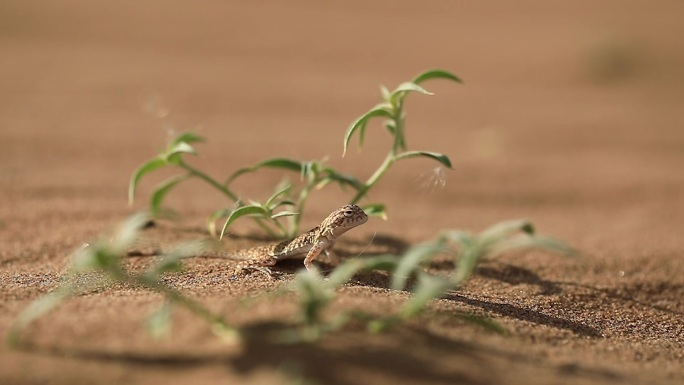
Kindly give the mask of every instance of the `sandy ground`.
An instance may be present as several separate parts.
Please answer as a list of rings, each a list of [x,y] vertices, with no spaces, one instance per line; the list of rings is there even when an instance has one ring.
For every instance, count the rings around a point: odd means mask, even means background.
[[[503,219],[531,218],[542,232],[564,240],[583,252],[581,261],[534,253],[514,254],[480,266],[474,279],[433,306],[449,315],[468,311],[492,317],[510,332],[504,337],[452,317],[426,317],[383,335],[370,335],[352,327],[312,345],[284,346],[256,337],[241,350],[220,344],[191,314],[176,311],[173,339],[155,343],[141,325],[161,298],[142,290],[114,289],[73,299],[30,327],[25,335],[34,348],[21,351],[0,348],[0,384],[187,383],[454,384],[640,383],[673,384],[684,382],[684,249],[681,238],[684,215],[684,72],[684,3],[678,1],[524,2],[475,2],[432,1],[421,5],[352,1],[327,6],[316,2],[175,2],[3,1],[0,5],[0,296],[0,333],[30,302],[55,287],[72,251],[144,206],[147,192],[168,173],[162,172],[143,183],[134,207],[126,206],[127,183],[132,171],[164,145],[169,132],[195,129],[209,140],[193,163],[219,178],[266,157],[285,156],[308,160],[330,156],[330,164],[365,178],[382,159],[389,143],[384,131],[372,125],[364,149],[340,158],[344,128],[377,101],[379,84],[392,86],[427,68],[442,67],[464,78],[465,86],[437,81],[425,84],[435,96],[411,96],[408,105],[408,147],[448,153],[456,167],[445,173],[446,186],[435,183],[436,164],[427,160],[405,161],[392,170],[372,194],[372,200],[388,203],[390,220],[372,219],[339,245],[341,255],[355,254],[375,237],[404,245],[424,241],[445,227],[478,230]],[[291,280],[296,264],[280,267],[273,282],[254,274],[230,281],[231,265],[215,260],[192,260],[169,283],[227,317],[257,330],[292,314],[291,307],[265,304],[243,309],[237,305],[241,296],[271,292]],[[160,237],[197,236],[207,213],[228,203],[199,182],[185,185],[169,197],[168,204],[183,214],[183,220],[151,231]],[[395,310],[408,297],[377,282],[361,280],[343,289],[335,308],[370,307],[381,313]],[[303,226],[311,226],[350,196],[328,189],[312,197]],[[247,177],[238,188],[245,197],[264,198],[279,173]],[[255,241],[239,238],[227,241],[227,247],[248,245]],[[246,223],[236,225],[236,234],[253,231]],[[132,266],[146,265],[146,258],[131,258]]]

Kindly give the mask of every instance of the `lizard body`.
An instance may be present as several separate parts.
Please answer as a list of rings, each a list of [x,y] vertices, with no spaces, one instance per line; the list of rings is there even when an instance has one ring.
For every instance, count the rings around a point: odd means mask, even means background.
[[[211,251],[200,254],[198,257],[235,259],[240,261],[236,269],[236,273],[249,269],[270,272],[269,267],[275,265],[279,260],[292,259],[303,259],[307,271],[312,269],[312,263],[322,251],[326,254],[332,263],[337,264],[338,259],[333,250],[336,239],[351,229],[365,223],[368,218],[364,211],[357,205],[345,205],[332,212],[329,216],[324,219],[321,224],[291,240],[273,244],[251,248],[231,251]]]

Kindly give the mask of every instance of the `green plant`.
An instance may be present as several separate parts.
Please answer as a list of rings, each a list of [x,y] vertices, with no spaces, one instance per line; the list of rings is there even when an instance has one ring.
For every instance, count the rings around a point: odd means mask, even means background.
[[[317,272],[301,271],[291,286],[299,301],[299,317],[301,332],[298,336],[307,341],[315,339],[327,331],[336,330],[348,320],[352,318],[359,318],[365,320],[369,331],[377,332],[419,315],[425,311],[432,300],[440,298],[461,286],[473,273],[478,264],[485,260],[493,258],[505,252],[521,249],[540,249],[572,257],[576,253],[563,243],[552,238],[537,235],[531,222],[524,220],[513,220],[499,223],[478,234],[455,230],[443,232],[432,241],[411,247],[402,256],[384,255],[363,259],[353,259],[341,264],[326,280]],[[335,289],[346,283],[357,273],[364,270],[380,270],[389,271],[391,275],[391,288],[395,290],[404,290],[409,279],[416,279],[415,287],[410,298],[397,313],[386,317],[378,318],[360,311],[341,313],[327,321],[322,317],[323,312],[335,298]],[[438,255],[447,255],[453,258],[455,268],[444,277],[425,272],[423,267]],[[496,325],[478,318],[466,317],[477,323],[496,329]]]
[[[431,301],[459,288],[474,272],[478,264],[506,252],[521,249],[540,249],[570,256],[576,254],[571,248],[552,238],[537,235],[531,222],[524,220],[502,221],[478,234],[455,230],[444,231],[432,241],[410,247],[403,255],[383,255],[367,258],[355,258],[344,262],[327,277],[323,277],[317,270],[298,272],[288,289],[295,293],[298,303],[294,327],[283,329],[280,334],[280,342],[311,342],[330,332],[337,330],[352,319],[364,321],[369,332],[379,332],[426,312]],[[149,220],[146,215],[136,215],[127,220],[112,237],[104,237],[76,252],[62,282],[56,289],[35,301],[17,317],[9,332],[7,342],[12,346],[21,345],[20,333],[30,324],[68,298],[96,290],[103,289],[117,283],[154,291],[163,295],[166,300],[148,319],[148,326],[153,336],[163,336],[170,331],[171,303],[187,308],[209,324],[215,334],[230,343],[238,343],[242,337],[241,332],[228,324],[224,319],[161,281],[159,275],[180,270],[182,259],[195,255],[206,247],[198,241],[181,245],[161,257],[145,271],[140,273],[127,272],[121,261],[136,239],[138,229]],[[326,317],[324,313],[336,299],[336,290],[361,271],[388,271],[391,281],[391,289],[404,290],[409,280],[415,280],[415,287],[409,300],[394,314],[380,318],[361,310],[342,312]],[[453,258],[454,268],[445,275],[428,274],[423,268],[440,254]],[[466,314],[463,318],[495,330],[501,329],[496,323]]]
[[[185,154],[198,155],[191,143],[204,142],[204,138],[192,132],[184,132],[171,139],[164,150],[157,156],[138,167],[132,176],[129,184],[128,195],[129,204],[133,203],[137,187],[142,177],[156,170],[169,166],[176,166],[186,173],[169,178],[156,186],[150,198],[149,203],[151,214],[156,215],[160,213],[165,196],[176,186],[181,182],[194,177],[201,179],[222,193],[227,197],[234,202],[238,202],[238,197],[230,189],[209,176],[205,173],[189,165],[184,158]]]
[[[445,155],[440,153],[424,151],[406,151],[407,147],[405,135],[405,117],[404,106],[405,100],[409,93],[416,92],[427,95],[433,95],[418,84],[431,79],[446,79],[461,83],[460,79],[449,72],[438,69],[432,69],[424,72],[416,76],[412,81],[403,83],[391,92],[382,85],[381,90],[383,102],[379,103],[353,122],[348,128],[344,138],[343,155],[345,155],[351,138],[358,131],[359,146],[363,145],[366,127],[369,121],[374,118],[385,118],[384,125],[393,139],[392,145],[384,161],[360,188],[350,203],[356,203],[366,196],[368,192],[382,177],[396,161],[416,157],[423,157],[432,158],[448,168],[453,168],[450,159]]]
[[[345,134],[343,155],[345,154],[352,136],[357,132],[362,146],[366,127],[371,119],[377,117],[386,117],[385,125],[392,137],[392,145],[386,158],[366,181],[362,182],[354,176],[343,173],[325,164],[326,160],[301,161],[285,158],[272,158],[238,170],[221,183],[187,164],[183,157],[187,154],[197,155],[191,143],[203,141],[202,137],[192,133],[183,133],[171,140],[166,149],[155,158],[145,163],[134,172],[129,185],[129,203],[133,202],[137,186],[144,175],[166,166],[174,166],[182,169],[185,173],[170,178],[156,186],[150,198],[150,210],[155,215],[160,213],[164,197],[179,183],[192,178],[199,178],[218,190],[232,202],[229,207],[214,211],[208,218],[208,228],[212,234],[216,234],[216,221],[225,218],[220,234],[221,238],[233,222],[243,216],[251,217],[265,232],[276,238],[290,238],[298,235],[302,215],[305,209],[307,200],[311,193],[333,183],[344,189],[349,188],[355,192],[349,203],[357,203],[364,198],[396,161],[416,157],[426,157],[436,160],[445,167],[452,168],[451,160],[444,154],[426,151],[407,151],[405,132],[405,99],[410,92],[432,95],[418,84],[431,79],[445,79],[461,82],[459,78],[444,70],[435,69],[421,73],[411,81],[402,83],[393,92],[381,86],[383,101],[352,123]],[[298,173],[300,182],[296,188],[288,183],[277,186],[274,193],[263,203],[250,199],[245,205],[231,189],[232,183],[242,175],[268,168]],[[379,203],[361,205],[369,215],[386,216],[385,206]],[[286,205],[288,210],[275,211]]]
[[[260,169],[268,168],[281,169],[295,172],[300,174],[300,187],[296,192],[292,192],[292,184],[284,181],[285,188],[277,189],[277,199],[270,199],[266,202],[276,206],[289,204],[296,212],[288,212],[288,222],[286,228],[280,223],[275,223],[280,231],[280,236],[284,238],[292,238],[298,234],[301,218],[300,214],[304,211],[307,199],[312,191],[322,188],[331,183],[337,183],[341,188],[350,187],[357,190],[360,188],[360,182],[352,176],[341,173],[333,168],[325,165],[325,160],[304,162],[283,158],[273,158],[258,163],[252,166],[239,169],[230,176],[224,184],[229,185],[240,176],[244,174],[254,172]],[[220,235],[223,236],[227,228],[233,220],[243,215],[250,215],[250,213],[241,214],[238,209],[231,211],[227,210],[215,212],[211,219],[215,221],[223,214],[227,217]],[[374,214],[378,211],[371,205],[366,213]],[[251,205],[263,206],[255,201]]]
[[[146,289],[162,294],[166,299],[164,305],[150,317],[148,324],[153,335],[162,336],[170,327],[170,311],[169,304],[176,304],[186,308],[210,324],[213,332],[227,342],[236,343],[240,338],[240,333],[219,316],[214,314],[199,303],[185,296],[162,282],[160,276],[165,273],[180,270],[182,258],[196,255],[198,251],[203,249],[203,245],[197,242],[183,244],[161,257],[145,271],[141,273],[128,272],[123,266],[122,261],[131,245],[135,242],[138,230],[149,220],[148,215],[138,214],[126,220],[111,237],[103,237],[92,244],[76,251],[61,284],[54,290],[30,304],[16,319],[10,330],[7,341],[12,347],[21,344],[20,332],[34,321],[54,308],[66,299],[85,293],[102,289],[117,283]]]
[[[500,222],[478,234],[455,230],[442,232],[434,240],[411,247],[402,255],[386,255],[348,260],[336,268],[327,278],[315,270],[298,272],[290,287],[297,297],[298,303],[294,329],[285,330],[288,341],[314,341],[324,334],[338,329],[352,319],[364,321],[369,331],[377,332],[420,315],[428,309],[431,301],[459,288],[474,272],[479,263],[502,253],[517,249],[535,248],[573,256],[573,250],[557,240],[537,235],[531,222],[524,220]],[[183,133],[172,139],[159,155],[140,166],[133,174],[129,186],[129,202],[133,202],[137,186],[145,175],[167,166],[179,168],[183,173],[167,179],[155,187],[148,201],[152,215],[161,215],[164,197],[180,183],[192,178],[199,178],[219,191],[233,203],[232,207],[217,210],[210,214],[207,222],[211,233],[216,235],[216,221],[225,218],[220,234],[224,234],[229,226],[243,216],[250,217],[265,231],[275,237],[291,237],[298,233],[302,212],[311,193],[330,184],[336,184],[342,189],[349,188],[355,192],[350,203],[356,203],[367,197],[369,192],[397,161],[415,157],[432,158],[449,169],[453,165],[445,154],[425,151],[409,151],[406,144],[404,104],[408,93],[431,94],[419,85],[429,79],[445,79],[461,82],[455,75],[442,70],[430,70],[419,75],[410,82],[402,83],[392,92],[381,86],[383,101],[356,120],[348,127],[344,139],[343,156],[347,151],[351,138],[357,133],[362,147],[367,124],[374,118],[384,118],[386,127],[392,138],[392,145],[385,159],[365,182],[326,165],[324,160],[303,162],[285,158],[274,158],[237,170],[222,183],[186,163],[184,156],[197,154],[192,144],[205,139],[193,133]],[[21,332],[30,324],[68,298],[117,283],[155,291],[165,296],[165,303],[148,319],[148,326],[155,337],[165,335],[170,331],[171,303],[183,306],[207,322],[218,336],[234,343],[242,339],[242,334],[219,316],[161,281],[160,275],[178,270],[183,259],[197,254],[205,248],[199,243],[185,244],[164,255],[142,273],[128,272],[122,260],[135,240],[138,229],[150,219],[147,215],[136,215],[125,222],[112,238],[104,238],[76,252],[62,283],[53,291],[35,301],[17,318],[8,335],[8,343],[19,345]],[[359,272],[377,270],[389,272],[393,290],[404,290],[410,280],[416,281],[411,296],[396,313],[386,317],[378,317],[361,310],[342,312],[329,316],[325,314],[336,297],[336,290],[351,280]],[[264,202],[250,201],[243,203],[230,187],[241,175],[269,168],[299,173],[300,184],[297,188],[287,181],[281,182]],[[445,275],[429,274],[424,269],[436,256],[445,255],[453,259],[454,268]],[[385,215],[385,206],[378,203],[363,206],[368,214]],[[488,323],[472,318],[478,323]]]

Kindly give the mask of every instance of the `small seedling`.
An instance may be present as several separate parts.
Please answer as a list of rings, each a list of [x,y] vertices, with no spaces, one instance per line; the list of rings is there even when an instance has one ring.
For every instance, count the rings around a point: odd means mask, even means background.
[[[435,69],[424,72],[416,76],[412,81],[403,83],[391,92],[382,85],[381,90],[383,102],[379,103],[353,122],[348,128],[344,138],[343,157],[346,153],[352,136],[358,132],[359,146],[363,145],[366,127],[372,118],[385,118],[384,125],[393,139],[391,147],[384,161],[361,187],[349,203],[356,203],[366,196],[370,190],[382,177],[396,161],[417,157],[424,157],[434,159],[447,168],[452,169],[452,163],[446,155],[440,153],[425,151],[407,151],[405,132],[405,118],[404,103],[409,93],[415,92],[427,95],[433,95],[428,91],[419,85],[425,81],[432,79],[445,79],[462,83],[458,77],[447,71]]]
[[[574,256],[576,252],[563,243],[552,238],[536,235],[533,224],[525,219],[500,222],[478,234],[455,230],[443,232],[432,241],[411,247],[402,255],[384,255],[363,259],[353,259],[341,264],[326,280],[316,272],[300,272],[291,287],[299,299],[299,314],[298,319],[303,328],[303,340],[316,339],[326,332],[336,330],[348,320],[354,318],[366,320],[369,332],[378,332],[424,313],[431,301],[442,297],[447,293],[460,287],[473,273],[479,263],[504,253],[519,249],[539,249],[567,256]],[[404,290],[409,279],[416,278],[416,284],[411,297],[397,313],[386,317],[378,318],[359,310],[339,314],[329,321],[323,320],[322,313],[335,300],[335,289],[349,281],[357,272],[371,270],[382,270],[391,272],[391,288],[395,290]],[[455,269],[444,276],[438,276],[425,272],[423,267],[438,255],[450,255],[454,260]],[[497,331],[501,331],[498,326],[484,321],[477,317],[462,317]]]
[[[13,347],[21,344],[21,332],[34,321],[48,312],[69,298],[85,293],[104,288],[116,283],[146,289],[162,294],[167,300],[158,312],[154,312],[148,323],[154,336],[162,336],[170,330],[170,313],[169,304],[176,304],[186,308],[207,322],[217,336],[230,343],[238,343],[241,334],[221,317],[213,313],[200,304],[165,284],[159,279],[162,274],[179,270],[182,259],[195,255],[205,247],[196,242],[181,245],[157,260],[152,266],[142,273],[127,272],[122,263],[127,251],[136,240],[138,231],[149,219],[148,215],[139,214],[133,216],[123,223],[113,236],[99,239],[91,245],[87,245],[75,252],[63,281],[56,289],[35,301],[19,315],[9,331],[7,342]]]
[[[370,120],[376,117],[386,118],[385,125],[392,138],[392,144],[388,154],[382,163],[364,183],[352,175],[339,171],[325,164],[325,160],[301,161],[285,158],[273,158],[237,170],[222,183],[188,164],[183,157],[188,154],[197,155],[192,143],[204,141],[202,137],[190,132],[183,133],[172,139],[163,152],[137,169],[132,176],[129,186],[129,203],[133,202],[136,189],[142,177],[158,169],[169,166],[180,168],[184,173],[170,178],[156,186],[150,198],[150,211],[155,215],[160,214],[165,196],[180,183],[192,178],[200,178],[227,197],[231,204],[210,214],[206,223],[211,234],[223,237],[231,223],[243,216],[252,218],[261,229],[274,238],[291,238],[299,234],[301,220],[310,194],[331,184],[335,184],[344,191],[348,188],[354,191],[350,203],[355,204],[367,197],[370,191],[393,165],[399,160],[417,157],[424,157],[436,160],[444,167],[453,168],[450,159],[444,154],[426,151],[407,151],[405,132],[405,101],[408,94],[414,92],[430,95],[420,84],[431,79],[445,79],[461,83],[460,79],[449,72],[437,69],[422,72],[411,81],[402,83],[392,92],[381,86],[383,101],[349,125],[344,138],[343,155],[345,154],[352,136],[358,132],[359,146],[363,145],[365,130]],[[246,205],[231,188],[234,181],[244,174],[258,171],[263,169],[277,169],[298,173],[300,182],[297,187],[276,187],[274,194],[264,203],[251,200]],[[386,206],[381,203],[369,203],[360,205],[368,215],[386,217]],[[225,217],[220,235],[216,231],[216,222]],[[274,211],[282,206],[288,206],[288,210]]]

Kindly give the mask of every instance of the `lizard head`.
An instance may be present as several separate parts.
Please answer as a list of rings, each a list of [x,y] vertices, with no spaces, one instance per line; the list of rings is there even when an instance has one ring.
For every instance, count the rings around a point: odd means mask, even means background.
[[[341,235],[347,231],[364,223],[368,220],[368,217],[364,211],[357,205],[350,204],[341,207],[331,213],[322,223],[321,230],[325,233],[331,234],[332,236],[337,237]]]

